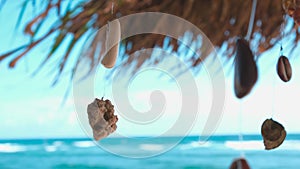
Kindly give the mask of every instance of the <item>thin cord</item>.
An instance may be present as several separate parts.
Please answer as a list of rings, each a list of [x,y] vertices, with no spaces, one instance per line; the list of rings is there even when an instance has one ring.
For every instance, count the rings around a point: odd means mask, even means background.
[[[108,21],[107,25],[106,34],[105,39],[106,37],[105,42],[105,54],[109,53],[108,52],[108,44],[109,46],[108,41],[110,37],[109,36],[110,22]],[[101,96],[105,97],[106,91],[106,84],[104,81],[103,85],[104,83],[103,88],[103,95]],[[104,77],[106,77],[107,71],[108,71],[105,67],[104,73]]]
[[[271,118],[273,118],[275,113],[275,107],[276,103],[275,105],[276,99],[276,75],[274,75],[273,78],[273,84],[272,88],[273,86],[272,97],[272,103]],[[281,36],[280,37],[280,48],[279,57],[283,55],[283,37],[285,36],[284,31],[285,23],[284,25],[285,21],[285,17],[283,14],[283,23],[281,24],[280,31]]]
[[[105,97],[106,91],[106,81],[104,81],[103,85],[104,83],[103,88],[103,93],[102,97]],[[104,78],[106,78],[107,69],[105,69],[104,74]]]
[[[243,143],[244,137],[243,139],[243,134],[242,129],[243,131],[243,124],[242,126],[243,122],[243,101],[241,98],[239,105],[239,116],[238,121],[239,133],[238,138],[239,136],[239,141],[241,145],[241,150],[240,154],[241,152],[241,157],[244,157],[245,155],[243,148]]]
[[[276,94],[276,82],[275,78],[277,77],[275,77],[276,73],[273,77],[273,84],[272,99],[272,107],[271,114],[271,118],[273,118],[275,111],[275,104],[276,98],[275,100]]]
[[[285,23],[284,25],[285,21],[285,17],[283,14],[283,23],[281,24],[280,31],[281,36],[280,37],[280,56],[284,55],[283,54],[283,37],[285,36],[284,31]]]
[[[249,41],[251,36],[252,31],[255,17],[256,8],[257,4],[257,0],[253,0],[252,8],[251,13],[250,19],[249,21],[248,30],[247,34],[245,38],[248,42]]]
[[[108,21],[107,26],[106,32],[105,47],[105,51],[107,55],[108,49],[108,41],[110,37],[109,36],[110,25],[110,21]],[[103,93],[102,97],[105,97],[106,91],[106,84],[104,81],[103,85],[104,83],[103,88]],[[114,0],[112,0],[111,10],[111,14],[114,14]],[[104,71],[104,76],[106,79],[106,75],[108,71],[106,68]]]

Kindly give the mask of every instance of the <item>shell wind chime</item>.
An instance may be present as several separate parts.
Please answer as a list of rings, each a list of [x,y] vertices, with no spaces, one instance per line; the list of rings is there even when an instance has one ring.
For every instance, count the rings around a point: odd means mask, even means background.
[[[256,0],[253,0],[252,11],[247,35],[245,39],[238,39],[236,45],[237,43],[237,51],[235,59],[234,89],[236,97],[240,99],[244,97],[250,93],[257,80],[257,67],[254,59],[254,55],[249,47],[248,39],[249,41],[251,33],[253,24],[255,10]],[[283,142],[286,136],[286,132],[284,128],[280,123],[276,121],[271,118],[264,121],[261,127],[261,133],[264,141],[264,145],[266,150],[270,150],[279,147]],[[291,79],[292,74],[292,70],[288,58],[283,55],[282,52],[283,49],[281,44],[280,52],[280,56],[277,62],[277,73],[279,77],[282,81],[287,82]],[[300,4],[300,0],[282,0],[283,7],[288,14],[293,17],[296,23],[299,24],[300,22],[300,8],[298,8],[297,3]],[[284,31],[282,28],[281,30],[282,34]]]
[[[93,136],[95,140],[99,140],[106,137],[112,133],[117,129],[117,125],[118,117],[114,113],[114,105],[112,105],[111,101],[107,99],[103,101],[103,96],[101,100],[97,98],[90,104],[88,105],[87,110],[88,115],[89,123],[93,131]],[[106,53],[102,60],[101,59],[101,64],[106,68],[112,68],[115,66],[117,58],[119,54],[119,47],[121,36],[121,29],[120,24],[118,19],[111,22],[108,22],[107,26],[105,43]],[[113,3],[112,4],[112,12],[113,10]]]
[[[265,149],[268,150],[274,149],[280,146],[284,141],[286,137],[286,132],[283,126],[283,125],[276,121],[275,122],[272,118],[270,119],[266,119],[263,123],[261,127],[261,132],[264,142]],[[283,82],[287,82],[291,79],[292,71],[290,64],[288,60],[285,56],[283,56],[283,55],[279,57],[277,65],[277,73],[279,77]]]
[[[263,123],[261,127],[261,134],[263,138],[264,142],[265,149],[268,150],[274,149],[280,146],[284,141],[286,137],[286,133],[285,129],[282,124],[281,124],[271,118],[270,119],[266,119]],[[283,82],[289,82],[292,76],[292,70],[291,65],[288,58],[287,57],[283,55],[283,48],[281,44],[280,48],[280,54],[277,63],[276,69],[278,76]],[[283,8],[288,15],[292,17],[297,24],[299,24],[300,14],[299,16],[300,8],[296,4],[300,5],[300,1],[296,0],[283,0],[282,3]],[[284,26],[282,23],[281,30],[281,35],[283,38],[284,34]],[[282,39],[281,37],[281,42],[282,43]]]
[[[251,35],[253,27],[254,21],[257,2],[257,0],[253,0],[251,14],[248,27],[248,31],[246,36],[245,39],[239,38],[236,43],[237,50],[235,58],[234,77],[234,89],[236,97],[240,99],[244,97],[249,94],[256,82],[258,77],[257,65],[254,59],[254,56],[249,46],[249,42]]]
[[[254,56],[249,46],[249,42],[251,35],[253,27],[254,20],[257,2],[257,0],[253,0],[252,3],[252,7],[251,14],[249,22],[248,30],[247,34],[245,38],[239,38],[236,43],[236,47],[237,49],[235,58],[234,63],[235,63],[234,70],[234,91],[237,98],[241,99],[250,93],[258,78],[258,72],[257,67]],[[231,165],[229,169],[250,169],[250,167],[244,157],[240,157],[240,158],[234,160]],[[242,131],[240,131],[240,135],[239,136],[240,141],[242,141]],[[242,111],[240,111],[240,117],[242,117]],[[240,130],[241,130],[242,127],[240,125]],[[240,153],[243,154],[243,152]]]

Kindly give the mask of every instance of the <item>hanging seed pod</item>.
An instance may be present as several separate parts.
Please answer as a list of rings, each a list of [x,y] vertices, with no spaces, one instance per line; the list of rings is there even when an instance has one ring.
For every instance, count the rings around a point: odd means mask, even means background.
[[[235,159],[232,163],[230,167],[230,169],[250,169],[250,167],[247,162],[246,159],[242,158],[237,158],[239,159]]]
[[[281,80],[285,82],[287,82],[291,79],[292,73],[292,71],[290,63],[287,57],[283,56],[280,56],[279,60],[278,58],[277,67],[277,73]]]
[[[119,51],[119,44],[121,37],[121,29],[120,24],[118,20],[114,20],[114,21],[108,23],[107,29],[106,42],[106,54],[102,60],[101,62],[103,66],[104,66],[107,68],[111,68],[115,65]]]
[[[266,150],[270,150],[278,147],[282,144],[285,139],[286,136],[286,132],[284,128],[281,124],[277,122],[272,119],[266,119],[263,123],[262,125],[261,132],[262,135],[264,140],[264,145]]]
[[[238,39],[236,44],[237,46],[237,51],[235,59],[234,82],[234,89],[236,97],[241,98],[245,96],[250,92],[257,80],[258,75],[257,71],[257,67],[255,62],[254,57],[249,47],[249,45],[247,41],[243,39]]]
[[[116,115],[114,115],[114,107],[109,100],[105,100],[96,98],[92,103],[88,105],[87,110],[89,121],[89,123],[93,131],[93,136],[95,140],[98,140],[107,136],[115,131],[117,127],[116,122],[117,124],[118,119]]]

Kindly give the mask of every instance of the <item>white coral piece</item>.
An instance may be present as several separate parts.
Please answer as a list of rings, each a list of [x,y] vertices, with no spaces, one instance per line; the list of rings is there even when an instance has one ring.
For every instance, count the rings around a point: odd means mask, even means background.
[[[109,112],[108,111],[107,107],[111,108],[112,113],[114,112],[113,107],[113,105],[111,105],[110,101],[106,100],[105,102],[103,99],[99,100],[100,99],[95,99],[92,103],[88,105],[87,110],[89,121],[89,123],[93,131],[93,136],[95,140],[99,140],[102,138],[106,137],[110,134],[113,133],[116,129],[117,128],[116,123],[118,120],[117,116],[114,115],[110,117],[110,118],[106,120],[104,117],[105,114]]]

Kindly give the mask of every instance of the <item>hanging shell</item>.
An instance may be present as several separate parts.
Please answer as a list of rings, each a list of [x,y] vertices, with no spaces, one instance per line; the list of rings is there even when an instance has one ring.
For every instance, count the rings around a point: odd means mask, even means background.
[[[118,119],[116,115],[114,115],[114,107],[109,100],[105,100],[96,98],[92,103],[88,105],[87,110],[89,121],[89,123],[93,131],[93,136],[95,140],[99,140],[102,138],[107,137],[107,136],[115,131],[117,127],[116,122],[117,124]]]
[[[257,71],[257,67],[255,62],[254,57],[249,47],[249,45],[247,41],[243,39],[238,39],[236,44],[237,46],[237,51],[235,59],[234,78],[234,89],[236,97],[241,98],[242,98],[248,94],[256,83],[258,75]]]
[[[267,119],[263,122],[261,130],[261,133],[263,137],[264,141],[265,148],[266,150],[270,150],[278,147],[282,144],[286,137],[286,132],[283,126],[279,123],[271,118],[272,119]]]
[[[103,66],[107,68],[111,68],[115,65],[119,51],[119,44],[121,37],[121,28],[118,19],[108,23],[107,29],[106,42],[106,54],[102,60],[101,62]]]
[[[239,158],[235,159],[232,163],[230,167],[230,169],[250,169],[250,167],[247,162],[246,159],[242,158]]]
[[[283,56],[280,56],[279,60],[278,58],[277,69],[277,73],[281,80],[285,82],[287,82],[291,79],[292,73],[292,69],[289,61],[287,57]]]

